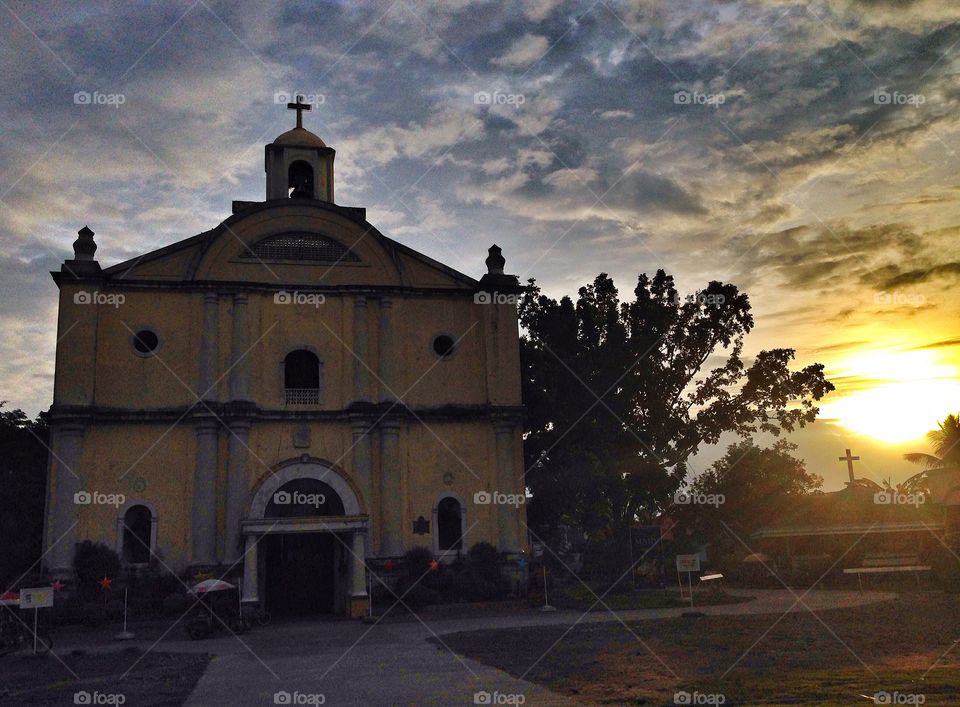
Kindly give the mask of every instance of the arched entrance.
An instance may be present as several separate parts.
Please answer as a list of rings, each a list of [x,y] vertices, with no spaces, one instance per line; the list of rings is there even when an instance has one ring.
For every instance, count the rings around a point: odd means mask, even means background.
[[[247,549],[244,564],[244,601],[262,601],[271,613],[277,615],[296,615],[333,613],[362,616],[366,609],[365,572],[364,561],[368,518],[352,485],[331,466],[318,461],[301,461],[282,467],[263,480],[253,497],[248,518],[242,524]]]

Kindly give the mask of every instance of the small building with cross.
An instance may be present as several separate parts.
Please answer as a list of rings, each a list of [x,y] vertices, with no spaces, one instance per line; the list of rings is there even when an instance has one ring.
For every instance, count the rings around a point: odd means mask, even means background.
[[[265,602],[269,608],[362,615],[368,607],[366,568],[424,545],[441,561],[452,559],[480,540],[494,544],[509,563],[526,545],[516,276],[504,274],[505,259],[496,245],[489,249],[482,278],[462,273],[384,235],[366,219],[366,209],[335,203],[333,148],[303,126],[304,103],[296,99],[297,125],[265,146],[265,200],[233,202],[232,214],[209,230],[104,269],[97,260],[94,232],[83,227],[74,245],[74,256],[52,275],[60,291],[44,563],[57,578],[72,580],[74,546],[87,538],[114,547],[129,567],[153,565],[188,577],[199,570],[238,579],[245,601]]]

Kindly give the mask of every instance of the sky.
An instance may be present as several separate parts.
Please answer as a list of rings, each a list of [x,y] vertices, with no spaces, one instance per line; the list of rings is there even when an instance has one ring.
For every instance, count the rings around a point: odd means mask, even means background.
[[[509,272],[536,280],[551,297],[569,295],[604,271],[628,298],[640,273],[666,269],[688,293],[713,280],[732,282],[750,295],[756,326],[747,339],[747,355],[772,347],[796,348],[798,366],[821,361],[835,386],[814,426],[791,436],[809,467],[833,490],[846,480],[845,448],[861,456],[857,476],[897,482],[917,470],[901,460],[904,451],[930,451],[922,433],[960,405],[958,300],[960,201],[958,142],[960,135],[960,4],[922,0],[530,1],[282,2],[31,3],[0,1],[0,230],[4,247],[0,254],[0,399],[33,415],[51,404],[58,291],[47,272],[59,269],[82,225],[94,229],[104,267],[206,230],[229,216],[231,200],[263,200],[263,145],[294,124],[285,102],[297,92],[315,104],[304,124],[336,149],[337,203],[367,207],[368,219],[385,234],[477,278],[489,245],[501,245]],[[707,449],[692,464],[701,470],[722,451]]]

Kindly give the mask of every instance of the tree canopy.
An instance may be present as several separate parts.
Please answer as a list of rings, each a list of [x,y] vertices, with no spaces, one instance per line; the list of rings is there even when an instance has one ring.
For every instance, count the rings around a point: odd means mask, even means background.
[[[564,520],[588,532],[606,528],[624,528],[639,518],[652,516],[666,507],[687,473],[687,461],[704,444],[715,444],[725,432],[746,438],[760,431],[777,435],[813,422],[818,412],[815,402],[833,389],[819,363],[791,371],[794,349],[782,348],[761,351],[749,362],[743,358],[744,340],[754,325],[748,296],[730,284],[713,281],[688,297],[680,296],[672,277],[659,269],[653,277],[640,274],[631,301],[621,301],[613,280],[604,273],[579,290],[577,300],[548,298],[531,279],[519,306],[524,403],[527,410],[525,453],[528,485],[534,494],[529,511],[530,524],[548,528]]]
[[[0,555],[0,583],[5,591],[8,584],[30,569],[40,556],[43,530],[46,477],[48,427],[43,417],[30,421],[21,409],[5,411],[0,409],[0,537],[4,538],[5,548]]]

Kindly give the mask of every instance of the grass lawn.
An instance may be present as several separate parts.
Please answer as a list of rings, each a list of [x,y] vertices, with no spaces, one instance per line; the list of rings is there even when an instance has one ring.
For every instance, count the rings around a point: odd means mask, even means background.
[[[723,695],[726,704],[778,705],[787,704],[845,705],[872,704],[875,693],[890,693],[894,705],[922,694],[926,705],[960,704],[960,606],[959,598],[936,593],[911,593],[895,601],[853,609],[788,614],[775,624],[777,615],[738,615],[631,622],[632,633],[618,623],[582,624],[564,634],[568,627],[545,627],[461,633],[444,637],[444,642],[459,653],[591,704],[672,705],[675,692],[698,693],[701,700],[711,695]]]
[[[593,587],[594,595],[582,583],[562,588],[556,595],[549,596],[551,603],[559,608],[580,610],[607,611],[607,607],[616,611],[632,609],[689,608],[689,599],[682,599],[676,590],[661,590],[629,591],[605,594],[605,587]],[[695,592],[694,600],[696,606],[740,603],[750,601],[753,597],[745,596],[733,596],[716,590]],[[598,596],[602,598],[602,603],[597,601]]]
[[[126,705],[181,706],[198,681],[210,659],[208,654],[180,654],[157,652],[144,653],[137,648],[109,653],[71,654],[42,657],[16,655],[0,658],[0,704],[25,706],[77,704],[74,696],[82,690],[91,696],[90,704],[97,704],[97,699],[122,694]],[[100,704],[117,704],[114,697],[112,701]]]

